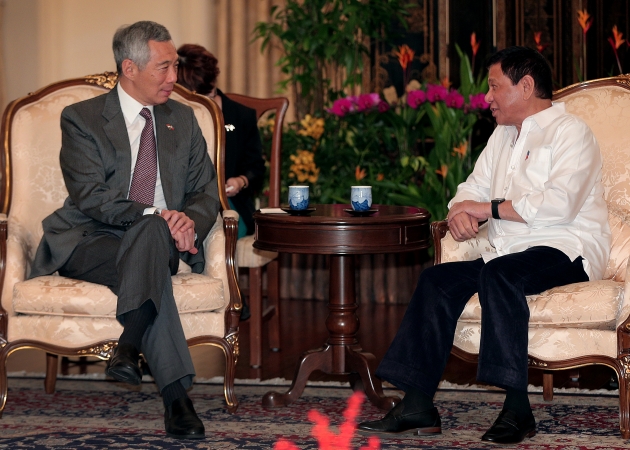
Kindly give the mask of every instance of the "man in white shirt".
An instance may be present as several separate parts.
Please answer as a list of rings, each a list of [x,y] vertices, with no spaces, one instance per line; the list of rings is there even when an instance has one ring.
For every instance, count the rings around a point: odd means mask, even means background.
[[[176,273],[181,258],[197,273],[202,272],[205,261],[201,244],[215,222],[220,209],[216,176],[202,133],[191,108],[168,98],[177,79],[178,54],[167,29],[155,22],[143,21],[119,29],[114,36],[113,47],[119,78],[119,84],[107,94],[69,106],[63,110],[61,119],[62,141],[60,164],[69,195],[63,206],[43,220],[44,235],[36,253],[30,277],[51,274],[58,270],[61,275],[109,286],[118,297],[116,316],[124,328],[112,357],[108,362],[106,373],[119,381],[139,385],[142,375],[138,364],[140,352],[145,357],[162,396],[165,408],[165,430],[173,438],[203,438],[205,431],[186,392],[193,382],[194,368],[173,295],[171,275]]]
[[[557,286],[601,278],[609,255],[610,235],[601,179],[602,160],[598,145],[589,127],[577,117],[567,114],[563,103],[552,103],[552,77],[548,63],[538,51],[523,47],[511,47],[495,54],[489,61],[488,91],[486,100],[498,125],[476,163],[474,170],[449,204],[448,227],[455,240],[462,241],[476,237],[480,221],[489,220],[489,238],[496,251],[474,261],[447,263],[424,270],[398,332],[376,374],[405,391],[405,398],[381,420],[359,424],[360,430],[383,433],[414,432],[420,434],[441,433],[441,423],[433,398],[451,350],[456,323],[469,297],[478,292],[482,310],[482,329],[477,380],[506,389],[506,398],[501,414],[481,439],[497,443],[516,443],[535,434],[536,425],[527,395],[529,311],[525,297]]]

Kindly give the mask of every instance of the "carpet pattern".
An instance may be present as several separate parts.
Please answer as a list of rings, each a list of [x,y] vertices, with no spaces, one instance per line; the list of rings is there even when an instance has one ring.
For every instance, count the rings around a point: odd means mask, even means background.
[[[197,410],[206,427],[206,439],[199,441],[179,441],[166,437],[163,426],[163,407],[154,385],[146,382],[137,387],[129,387],[115,382],[59,380],[55,395],[44,394],[43,380],[12,378],[9,382],[9,397],[0,425],[0,449],[100,449],[105,448],[164,449],[271,449],[280,437],[292,440],[300,449],[318,449],[317,443],[310,435],[312,425],[307,418],[307,412],[314,408],[327,416],[335,427],[342,423],[346,401],[352,392],[347,388],[307,387],[302,398],[287,408],[266,410],[261,407],[261,396],[270,389],[284,391],[285,387],[253,386],[237,386],[236,391],[240,404],[237,414],[231,415],[225,410],[222,385],[196,384],[190,394]],[[557,395],[551,403],[544,402],[541,395],[529,394],[538,426],[536,436],[510,448],[538,450],[590,450],[630,448],[630,443],[621,439],[618,428],[618,400],[617,396]],[[492,423],[501,409],[504,394],[491,392],[439,390],[435,402],[442,417],[443,435],[427,438],[403,435],[393,439],[381,438],[381,449],[489,449],[497,446],[480,442],[479,438]],[[358,420],[372,420],[383,416],[380,411],[366,401],[363,406]],[[353,447],[358,448],[367,443],[367,438],[357,435]]]

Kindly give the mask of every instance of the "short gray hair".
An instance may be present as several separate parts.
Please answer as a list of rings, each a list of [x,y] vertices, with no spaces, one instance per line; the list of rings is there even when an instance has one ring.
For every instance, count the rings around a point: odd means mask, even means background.
[[[142,21],[129,25],[125,25],[119,28],[114,35],[113,40],[113,50],[118,73],[122,74],[122,62],[126,59],[132,60],[142,71],[150,59],[150,50],[148,44],[149,40],[160,42],[171,41],[172,39],[170,34],[164,26],[152,21]]]

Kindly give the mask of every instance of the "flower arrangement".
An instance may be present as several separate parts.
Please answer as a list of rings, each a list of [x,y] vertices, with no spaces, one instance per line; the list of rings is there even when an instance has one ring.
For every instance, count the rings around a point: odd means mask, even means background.
[[[415,55],[412,49],[403,45],[391,52],[403,69],[406,85],[404,94],[399,97],[394,87],[387,88],[382,93],[372,92],[354,96],[336,95],[327,108],[288,126],[283,136],[282,173],[288,174],[283,180],[283,191],[292,183],[309,184],[312,203],[349,203],[350,186],[360,183],[372,186],[375,203],[424,206],[436,220],[445,217],[447,212],[447,202],[454,194],[458,184],[464,181],[470,172],[480,148],[472,144],[471,135],[482,111],[488,107],[484,100],[487,84],[484,70],[474,77],[469,58],[456,46],[460,59],[461,86],[455,90],[447,79],[437,83],[408,80],[408,68]],[[479,49],[479,41],[471,35],[471,49],[474,57]],[[270,140],[270,128],[262,129],[263,140]]]

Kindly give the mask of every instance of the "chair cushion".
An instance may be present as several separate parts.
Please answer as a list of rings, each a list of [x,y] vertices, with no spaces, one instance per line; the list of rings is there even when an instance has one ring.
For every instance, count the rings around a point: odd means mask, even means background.
[[[16,283],[13,292],[13,307],[15,312],[23,314],[44,315],[103,317],[114,318],[116,314],[117,296],[106,286],[54,275],[50,275]],[[180,273],[172,277],[174,295],[178,309],[182,313],[208,312],[222,309],[225,305],[225,299],[221,280],[199,274],[189,273]]]
[[[538,327],[557,328],[576,328],[610,330],[615,330],[618,310],[623,296],[623,283],[610,280],[587,282],[571,284],[554,288],[537,295],[528,296],[527,300],[530,311],[530,328]],[[460,317],[459,322],[477,323],[481,321],[481,307],[477,293],[468,302]]]
[[[249,268],[254,267],[262,267],[278,257],[278,253],[269,251],[258,250],[253,247],[254,239],[254,235],[247,235],[237,240],[236,258],[238,267],[245,267]]]
[[[468,261],[478,259],[485,253],[496,253],[495,249],[490,243],[488,239],[488,224],[484,223],[480,227],[476,238],[467,240],[463,242],[457,242],[449,232],[442,240],[442,257],[441,262]]]

